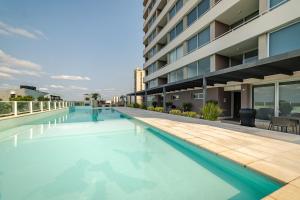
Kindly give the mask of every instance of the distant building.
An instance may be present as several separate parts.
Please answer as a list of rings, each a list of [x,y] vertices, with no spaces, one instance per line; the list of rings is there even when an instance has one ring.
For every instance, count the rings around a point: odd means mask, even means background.
[[[112,101],[113,104],[118,104],[120,101],[120,97],[118,96],[113,96]]]
[[[145,71],[139,67],[134,70],[134,91],[137,92],[145,90],[145,85],[143,80],[145,75]],[[136,100],[136,103],[142,104],[143,102],[143,97],[141,96],[137,96],[135,102]]]
[[[19,96],[32,96],[36,101],[38,97],[44,97],[49,94],[48,93],[37,90],[36,87],[32,86],[20,85],[20,88],[18,89],[1,89],[0,92],[0,99],[2,99],[4,101],[9,101],[10,98],[13,98]]]

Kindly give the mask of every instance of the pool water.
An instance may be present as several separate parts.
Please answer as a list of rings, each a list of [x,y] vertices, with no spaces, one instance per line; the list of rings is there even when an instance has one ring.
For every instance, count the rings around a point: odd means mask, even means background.
[[[154,128],[130,118],[112,109],[101,109],[81,108],[77,107],[68,111],[18,127],[0,132],[0,200],[78,200],[140,200],[145,199],[154,200],[206,200],[227,199],[236,200],[259,199],[278,189],[282,184],[247,169],[232,162],[195,147]]]

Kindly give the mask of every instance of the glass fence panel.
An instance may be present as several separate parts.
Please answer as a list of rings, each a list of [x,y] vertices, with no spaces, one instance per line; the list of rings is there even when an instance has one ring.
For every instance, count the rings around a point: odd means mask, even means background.
[[[54,103],[55,104],[54,102],[50,102],[50,106],[51,110],[55,109]]]
[[[17,102],[17,109],[18,113],[26,113],[30,112],[30,107],[29,106],[30,102]]]
[[[36,112],[41,110],[40,106],[40,102],[32,102],[32,108],[34,112]]]
[[[13,106],[13,102],[0,102],[0,117],[4,116],[13,115],[13,111],[12,106]]]
[[[49,110],[48,106],[48,102],[43,102],[43,110]]]

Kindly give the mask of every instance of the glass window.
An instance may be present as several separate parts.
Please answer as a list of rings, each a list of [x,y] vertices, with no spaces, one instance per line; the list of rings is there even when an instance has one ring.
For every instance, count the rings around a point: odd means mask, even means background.
[[[172,71],[174,72],[170,72],[169,75],[169,82],[175,82],[176,80],[176,71]]]
[[[176,36],[178,36],[183,30],[183,21],[181,21],[176,27]]]
[[[248,63],[257,61],[258,59],[258,51],[257,49],[252,51],[251,51],[244,54],[244,63]]]
[[[176,7],[174,4],[173,8],[169,11],[169,19],[173,18],[176,14]]]
[[[198,61],[198,75],[202,75],[207,73],[210,72],[210,57],[207,57]]]
[[[198,75],[198,69],[197,62],[194,62],[188,65],[188,78],[190,78],[194,77]]]
[[[299,38],[300,32],[300,22],[297,23],[290,26],[277,31],[270,34],[269,41],[269,52],[270,56],[276,55],[299,49],[300,49],[300,36]]]
[[[183,58],[183,46],[181,46],[177,48],[176,51],[176,60],[181,58],[182,56]]]
[[[170,57],[170,63],[172,63],[176,61],[176,49],[172,51],[171,50]]]
[[[198,17],[202,16],[208,9],[209,11],[210,5],[210,0],[202,0],[198,6]]]
[[[280,83],[279,88],[279,113],[281,116],[285,116],[300,117],[300,82],[298,81],[299,82]]]
[[[179,81],[184,79],[184,77],[183,68],[178,70],[177,71],[177,76],[176,81]]]
[[[271,117],[274,116],[275,98],[275,89],[274,85],[265,85],[261,86],[255,86],[253,89],[253,106],[257,113],[256,116],[257,119],[268,120],[270,120]]]
[[[209,27],[207,28],[198,34],[198,47],[204,46],[203,45],[208,43],[210,40],[210,29]]]
[[[187,19],[187,23],[189,27],[197,18],[197,7],[196,7],[188,14]]]
[[[203,99],[203,93],[193,93],[192,97],[193,95],[193,99]]]
[[[275,6],[284,1],[285,0],[269,0],[269,4],[270,8],[274,7]]]
[[[176,14],[183,6],[183,0],[178,0],[176,4]]]
[[[197,49],[197,35],[195,36],[189,40],[188,41],[187,45],[188,47],[187,46],[188,50],[187,48],[188,52],[194,51],[193,50]]]
[[[170,31],[170,41],[172,41],[176,36],[176,27]]]

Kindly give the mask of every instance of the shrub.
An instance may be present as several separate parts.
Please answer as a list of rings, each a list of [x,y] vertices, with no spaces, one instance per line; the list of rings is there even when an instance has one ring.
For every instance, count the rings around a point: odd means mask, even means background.
[[[140,108],[146,110],[147,110],[147,108],[146,103],[145,105],[144,103],[140,105]]]
[[[33,101],[33,97],[31,96],[16,96],[18,97],[10,98],[10,101]]]
[[[208,104],[207,102],[203,108],[201,113],[202,113],[204,119],[208,120],[212,120],[213,121],[217,120],[219,116],[222,112],[222,109],[218,106],[220,105],[218,105],[213,102],[208,102]]]
[[[172,106],[173,104],[173,102],[166,102],[166,106],[167,108]]]
[[[156,107],[157,106],[157,102],[155,101],[153,101],[152,104],[153,107]]]
[[[48,97],[40,96],[36,99],[39,101],[49,101],[49,98]]]
[[[195,118],[197,115],[197,113],[195,112],[183,112],[182,115],[183,116]]]
[[[155,108],[153,106],[149,106],[148,108],[147,106],[147,110],[151,111],[155,111]]]
[[[140,108],[140,105],[138,103],[134,103],[133,106],[133,108]]]
[[[164,108],[163,110],[163,107],[156,107],[153,109],[157,112],[163,112]]]
[[[170,110],[169,114],[177,115],[181,115],[181,111],[177,109],[173,109],[171,110]]]
[[[184,112],[188,112],[191,111],[192,107],[193,107],[192,103],[186,102],[182,104],[182,107]]]

